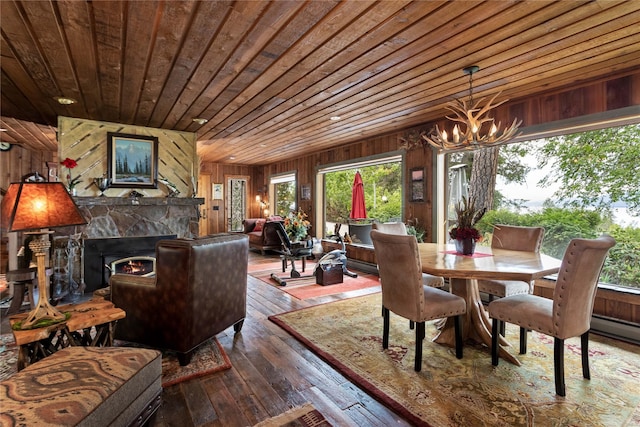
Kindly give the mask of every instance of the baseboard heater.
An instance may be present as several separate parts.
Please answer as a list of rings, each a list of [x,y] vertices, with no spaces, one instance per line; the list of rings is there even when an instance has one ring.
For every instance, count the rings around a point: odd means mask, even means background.
[[[591,324],[591,331],[594,333],[629,342],[640,345],[640,325],[632,323],[593,314]]]

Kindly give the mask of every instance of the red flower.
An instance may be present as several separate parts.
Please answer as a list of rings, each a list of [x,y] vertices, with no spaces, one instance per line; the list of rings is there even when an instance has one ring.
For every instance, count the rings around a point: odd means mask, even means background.
[[[474,239],[475,241],[479,241],[483,238],[478,229],[472,228],[461,228],[455,227],[450,230],[450,236],[452,239],[461,240],[465,239],[470,238]]]
[[[69,169],[75,168],[77,166],[77,162],[74,160],[70,158],[65,158],[61,163],[61,164]]]

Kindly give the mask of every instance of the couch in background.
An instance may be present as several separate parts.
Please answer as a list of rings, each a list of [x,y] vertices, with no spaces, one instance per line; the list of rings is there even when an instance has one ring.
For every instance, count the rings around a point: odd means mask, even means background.
[[[115,274],[110,278],[111,298],[114,304],[126,312],[126,317],[119,321],[115,334],[116,339],[145,344],[153,347],[177,351],[180,364],[185,365],[189,363],[194,349],[230,326],[237,332],[241,330],[246,313],[248,249],[248,237],[241,234],[220,234],[194,239],[160,240],[156,245],[156,277],[145,277],[123,274]]]
[[[266,250],[274,250],[278,251],[282,249],[282,244],[276,232],[274,225],[275,222],[282,222],[281,217],[271,217],[267,219],[259,218],[248,218],[243,221],[243,231],[249,238],[249,248],[260,250],[263,256]]]

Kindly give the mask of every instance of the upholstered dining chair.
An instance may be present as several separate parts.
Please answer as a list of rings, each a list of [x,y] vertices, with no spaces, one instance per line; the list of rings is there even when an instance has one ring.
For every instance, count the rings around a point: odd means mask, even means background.
[[[532,330],[554,337],[554,364],[556,395],[565,396],[564,366],[564,339],[580,336],[583,377],[590,380],[588,353],[588,335],[599,276],[609,250],[617,242],[611,237],[606,235],[596,239],[575,239],[571,240],[562,260],[552,300],[531,294],[515,295],[494,300],[488,306],[489,316],[493,319],[492,328],[492,365],[498,366],[498,330],[502,322],[509,322],[520,326],[520,354],[526,354],[527,329]]]
[[[544,235],[544,228],[540,227],[533,227],[515,226],[498,224],[494,226],[491,244],[492,248],[532,252],[539,252],[541,247]],[[495,296],[500,297],[522,294],[529,294],[533,293],[534,283],[514,280],[478,280],[478,287],[479,291],[489,294],[489,302],[493,301]],[[504,324],[502,324],[501,335],[505,336]]]
[[[541,247],[544,235],[544,228],[540,227],[530,227],[503,225],[495,225],[491,245],[492,248],[532,252],[539,252]],[[512,295],[533,293],[533,283],[520,281],[490,280],[478,280],[478,287],[480,291],[489,294],[489,301],[493,300],[494,296],[503,297]]]
[[[414,236],[406,235],[394,235],[372,230],[371,235],[377,260],[381,281],[383,313],[383,348],[388,349],[390,323],[390,311],[415,323],[416,337],[414,370],[420,372],[422,364],[422,344],[425,337],[425,322],[431,320],[454,316],[456,357],[461,359],[463,355],[461,323],[460,316],[466,313],[466,304],[464,299],[443,290],[423,285],[421,274],[422,269],[417,242]]]
[[[377,230],[384,233],[398,235],[407,235],[407,230],[405,224],[401,222],[389,222],[385,223],[372,223],[372,230]],[[426,273],[422,273],[423,284],[429,286],[436,287],[440,288],[444,286],[444,280],[441,276],[436,276]]]

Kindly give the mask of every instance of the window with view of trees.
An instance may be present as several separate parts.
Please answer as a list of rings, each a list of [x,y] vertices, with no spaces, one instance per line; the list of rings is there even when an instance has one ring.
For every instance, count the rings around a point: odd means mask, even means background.
[[[589,131],[499,147],[497,177],[492,208],[478,225],[483,232],[490,233],[494,224],[503,224],[545,227],[545,234],[542,252],[561,259],[570,240],[577,237],[594,238],[605,232],[616,239],[617,245],[610,251],[600,279],[601,283],[636,288],[640,288],[640,195],[640,176],[637,171],[637,163],[640,156],[640,124]],[[475,153],[455,153],[449,155],[450,164],[468,164],[472,170]]]
[[[274,184],[275,204],[275,210],[274,214],[284,218],[292,211],[296,211],[296,181],[294,180]]]
[[[327,236],[333,234],[333,227],[335,223],[348,224],[352,200],[352,188],[356,171],[360,171],[364,185],[365,203],[368,219],[374,219],[379,222],[396,221],[402,221],[402,164],[399,159],[394,158],[389,162],[366,166],[345,166],[345,169],[325,173],[325,228]]]

